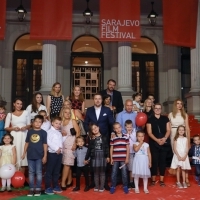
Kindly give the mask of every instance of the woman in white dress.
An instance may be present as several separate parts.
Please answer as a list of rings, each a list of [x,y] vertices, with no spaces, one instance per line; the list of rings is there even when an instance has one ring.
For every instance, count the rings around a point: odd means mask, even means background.
[[[32,102],[26,109],[26,110],[30,116],[30,119],[33,120],[36,115],[37,115],[40,110],[45,110],[47,113],[47,109],[43,102],[43,97],[41,93],[39,92],[37,92],[33,95]]]
[[[171,128],[171,132],[170,136],[172,148],[173,149],[174,138],[176,134],[177,128],[177,127],[181,125],[185,126],[186,134],[189,147],[190,147],[190,131],[189,127],[188,116],[184,109],[183,102],[181,99],[178,99],[174,101],[173,106],[173,111],[170,113],[169,113],[168,117],[170,121]],[[188,174],[186,171],[186,180],[187,186],[191,186],[190,185],[188,178]]]
[[[185,129],[186,128],[182,125],[178,127],[177,130],[176,134],[174,138],[174,143],[173,150],[174,148],[174,153],[171,165],[172,170],[173,169],[177,169],[176,176],[177,174],[177,187],[180,188],[187,188],[186,179],[186,171],[191,169],[191,168],[188,156],[188,152],[189,148],[188,147],[188,143],[186,135]],[[182,172],[183,186],[180,182],[180,174],[182,170]]]
[[[13,104],[13,112],[8,114],[5,121],[5,130],[10,132],[10,133],[13,137],[14,138],[13,143],[16,147],[17,157],[17,167],[20,167],[22,172],[24,173],[25,171],[25,166],[27,166],[28,165],[26,157],[24,160],[20,161],[24,150],[25,141],[27,133],[27,131],[30,127],[30,117],[27,111],[25,110],[23,110],[23,104],[22,100],[18,99],[16,99]]]

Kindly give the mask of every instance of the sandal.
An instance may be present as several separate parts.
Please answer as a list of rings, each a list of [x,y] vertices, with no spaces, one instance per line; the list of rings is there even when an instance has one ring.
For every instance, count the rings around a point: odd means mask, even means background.
[[[148,190],[144,190],[145,195],[146,194],[149,194],[149,191]]]
[[[139,189],[135,189],[135,193],[138,194],[140,193]]]
[[[153,181],[152,179],[151,186],[155,186],[156,182],[157,181]]]
[[[162,181],[159,182],[161,187],[165,187],[166,186],[164,182]]]
[[[191,186],[189,181],[186,181],[187,187],[190,187]]]

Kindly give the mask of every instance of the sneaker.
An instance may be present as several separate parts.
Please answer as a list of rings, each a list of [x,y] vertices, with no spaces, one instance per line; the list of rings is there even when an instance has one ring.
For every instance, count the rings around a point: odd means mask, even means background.
[[[99,189],[99,192],[104,192],[105,189]]]
[[[33,190],[29,190],[29,193],[26,195],[30,197],[34,196],[34,191]]]
[[[10,192],[12,191],[10,186],[7,186],[7,191]]]
[[[123,189],[124,193],[127,194],[129,193],[128,187],[126,186],[124,186]]]
[[[183,188],[187,188],[187,185],[184,181],[183,184]]]
[[[179,182],[177,182],[177,187],[179,188],[183,188],[182,184]]]
[[[112,195],[115,191],[115,187],[110,187],[110,192]]]
[[[110,188],[108,184],[105,184],[104,187],[105,190],[108,191],[110,190]]]
[[[53,192],[58,193],[62,193],[63,192],[59,186],[56,186],[53,190]]]
[[[199,177],[197,176],[195,176],[195,181],[199,182]]]
[[[40,196],[41,195],[41,191],[40,190],[36,190],[34,196]]]
[[[4,192],[6,189],[6,187],[2,187],[0,191],[0,192]]]
[[[75,191],[73,192],[78,191],[80,190],[80,187],[75,187],[75,189],[74,187],[72,191]]]
[[[45,191],[45,193],[49,195],[53,195],[54,193],[52,188],[47,188]]]
[[[99,190],[100,189],[94,188],[94,192],[98,192]]]

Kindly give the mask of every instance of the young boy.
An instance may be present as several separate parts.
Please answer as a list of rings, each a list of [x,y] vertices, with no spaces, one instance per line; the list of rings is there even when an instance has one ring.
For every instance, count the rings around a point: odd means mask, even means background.
[[[78,136],[76,140],[77,148],[75,152],[74,151],[74,156],[77,157],[77,161],[76,174],[76,187],[72,190],[75,191],[79,191],[80,189],[80,181],[81,173],[83,172],[85,179],[85,187],[84,191],[86,192],[89,191],[90,187],[89,186],[89,169],[88,164],[84,164],[85,158],[87,151],[88,148],[84,146],[84,140],[82,136]]]
[[[189,156],[192,157],[192,163],[194,164],[195,168],[195,179],[198,183],[199,187],[200,185],[200,137],[199,135],[195,135],[193,138],[194,145],[193,145],[189,151]]]
[[[116,136],[110,139],[110,149],[111,165],[113,165],[112,169],[111,180],[111,185],[110,192],[112,195],[115,191],[115,189],[117,181],[117,172],[120,167],[121,170],[123,186],[123,189],[126,194],[128,193],[128,180],[126,164],[128,164],[129,158],[129,139],[125,136],[123,136],[122,131],[122,129],[120,123],[116,122],[113,124],[113,128],[116,134]]]
[[[43,116],[44,118],[43,125],[42,123],[41,129],[46,130],[44,131],[48,131],[51,127],[51,124],[49,120],[48,122],[47,116],[47,112],[44,110],[40,110],[38,114]]]
[[[26,196],[40,196],[41,192],[42,176],[42,164],[45,164],[47,160],[47,132],[41,129],[41,126],[43,122],[43,117],[39,115],[34,116],[33,125],[33,129],[29,130],[27,134],[26,141],[24,148],[24,152],[22,156],[22,159],[26,158],[25,157],[26,152],[27,152],[27,156],[29,172],[29,185],[30,189],[28,195]],[[36,185],[34,185],[35,180],[35,174],[36,176]],[[35,188],[35,193],[34,191]]]
[[[130,175],[129,176],[129,182],[130,180],[128,187],[130,188],[128,189],[134,188],[135,188],[135,187],[132,175],[132,170],[134,155],[133,144],[136,143],[137,139],[136,138],[136,132],[134,127],[133,129],[133,124],[131,120],[126,120],[125,123],[125,127],[126,131],[125,135],[129,140],[129,159],[128,170]]]
[[[48,147],[47,160],[46,168],[45,181],[45,189],[46,187],[45,193],[49,195],[53,195],[55,193],[61,193],[62,191],[60,187],[59,186],[58,181],[60,173],[62,157],[62,145],[63,147],[62,140],[62,135],[60,131],[61,125],[61,119],[60,117],[56,117],[52,119],[52,124],[51,128],[47,131],[47,143]],[[53,187],[53,189],[51,186],[51,182]]]

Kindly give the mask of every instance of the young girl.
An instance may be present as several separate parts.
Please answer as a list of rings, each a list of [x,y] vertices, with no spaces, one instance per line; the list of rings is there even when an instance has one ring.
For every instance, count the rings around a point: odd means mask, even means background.
[[[132,95],[133,101],[133,111],[138,112],[140,112],[141,109],[143,109],[143,103],[141,103],[142,95],[141,93],[137,93]]]
[[[12,136],[8,133],[6,133],[2,138],[2,146],[0,146],[0,156],[1,154],[0,161],[0,167],[1,167],[6,164],[11,164],[15,165],[16,163],[16,148],[13,144],[13,136]],[[6,189],[6,181],[7,183],[7,191],[10,192],[11,190],[10,183],[11,185],[11,179],[2,179],[2,187],[0,191],[0,192],[4,192]]]
[[[90,133],[91,131],[94,136],[90,141],[87,152],[85,158],[85,164],[88,164],[89,162],[89,157],[91,160],[91,164],[93,169],[94,175],[94,180],[95,186],[94,191],[97,192],[102,192],[104,191],[105,177],[106,166],[109,161],[109,148],[107,139],[100,134],[99,128],[96,124],[92,123],[90,125]],[[100,181],[100,185],[99,183]]]
[[[177,187],[180,188],[187,188],[186,179],[186,170],[190,170],[191,168],[189,161],[188,154],[188,141],[186,135],[185,127],[183,125],[179,125],[177,129],[176,134],[174,138],[174,142],[173,147],[174,153],[171,165],[172,170],[173,169],[177,169],[176,176],[177,174]],[[182,170],[182,174],[183,186],[180,182],[180,173]]]
[[[145,143],[144,141],[145,133],[142,131],[137,131],[136,136],[137,137],[137,141],[133,146],[133,148],[135,152],[134,162],[133,163],[132,174],[134,178],[135,188],[135,193],[139,193],[138,182],[139,184],[139,178],[143,178],[143,181],[144,193],[148,194],[149,192],[147,188],[148,180],[151,176],[150,172],[151,164],[151,155],[149,147],[149,144]]]
[[[6,111],[5,107],[0,105],[0,142],[1,140],[1,139],[5,133],[4,126],[5,123],[4,123],[6,115],[5,113],[5,109]]]
[[[75,86],[73,89],[71,96],[66,98],[66,100],[70,100],[71,102],[71,108],[74,113],[75,117],[76,117],[81,120],[85,119],[83,117],[83,116],[85,112],[85,105],[84,98],[82,93],[81,88],[80,86]]]

